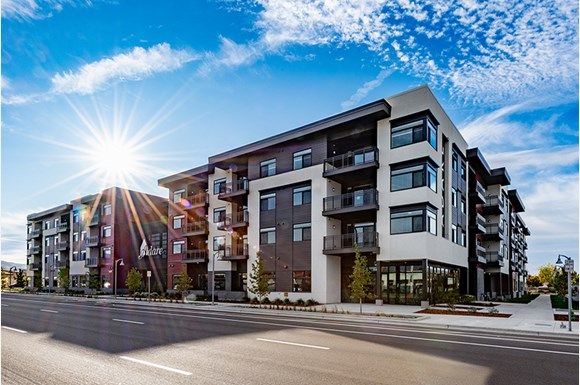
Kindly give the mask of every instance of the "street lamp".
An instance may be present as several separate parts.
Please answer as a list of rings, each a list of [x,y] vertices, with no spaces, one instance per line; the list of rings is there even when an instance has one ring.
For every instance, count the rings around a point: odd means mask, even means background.
[[[562,267],[567,273],[568,295],[568,321],[569,326],[567,330],[572,331],[572,293],[571,276],[574,269],[574,260],[566,255],[559,254],[555,265]],[[560,257],[564,257],[566,260],[565,264]]]
[[[211,282],[212,286],[211,296],[212,300],[212,305],[214,305],[215,289],[215,270],[216,256],[219,255],[220,250],[218,250],[213,253],[212,270],[212,278]]]
[[[114,263],[114,294],[115,300],[117,297],[117,265],[119,262],[119,266],[124,266],[124,263],[122,259],[116,259]]]
[[[12,266],[11,268],[10,266],[9,273],[9,289],[12,285],[12,269],[14,269],[15,274],[17,269],[16,266]]]
[[[49,282],[48,286],[49,294],[51,294],[51,288],[54,283],[54,274],[55,270],[54,268],[54,264],[51,264],[47,267],[49,267]]]

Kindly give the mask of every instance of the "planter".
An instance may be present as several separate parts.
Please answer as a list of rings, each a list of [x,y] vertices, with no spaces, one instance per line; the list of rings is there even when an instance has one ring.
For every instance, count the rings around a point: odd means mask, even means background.
[[[380,306],[384,305],[383,304],[383,299],[375,299],[375,305]]]
[[[422,300],[420,304],[421,308],[428,308],[430,304],[428,300]]]

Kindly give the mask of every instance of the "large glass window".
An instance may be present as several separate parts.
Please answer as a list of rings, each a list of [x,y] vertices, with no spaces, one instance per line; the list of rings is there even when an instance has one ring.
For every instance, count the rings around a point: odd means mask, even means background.
[[[261,211],[265,211],[274,210],[276,207],[276,196],[275,192],[270,194],[265,194],[261,196],[260,205],[260,209]]]
[[[108,203],[109,204],[104,204],[102,207],[102,215],[111,215],[112,211],[112,205]]]
[[[180,216],[175,216],[173,219],[173,228],[176,229],[180,229],[183,227],[183,223],[185,216],[183,215],[178,215]]]
[[[420,207],[407,209],[405,208],[392,209],[391,214],[391,234],[398,234],[427,231],[433,234],[436,234],[437,215],[435,210],[427,206],[428,207]]]
[[[223,208],[218,208],[214,209],[213,216],[213,222],[215,223],[224,222],[225,220],[226,215],[226,211],[225,207],[221,207]]]
[[[213,250],[216,251],[221,251],[225,250],[225,236],[218,236],[213,238]]]
[[[437,149],[437,130],[435,126],[431,123],[429,119],[427,119],[428,133],[428,139],[431,146],[435,149]]]
[[[213,194],[216,195],[222,193],[224,193],[226,189],[226,178],[222,178],[214,181],[214,183]]]
[[[426,118],[423,118],[418,120],[392,127],[391,132],[391,148],[395,148],[427,140],[434,149],[437,149],[437,129],[430,120]]]
[[[437,172],[431,164],[427,163],[420,164],[405,166],[394,166],[391,172],[391,191],[396,191],[419,187],[427,186],[436,192],[437,190]]]
[[[275,244],[276,240],[276,232],[275,228],[266,228],[260,230],[260,244]]]
[[[296,242],[308,241],[311,240],[311,224],[309,223],[303,223],[301,224],[297,224],[293,225],[293,241]]]
[[[265,177],[272,176],[276,174],[276,159],[269,159],[271,160],[262,161],[260,164],[260,175],[261,177]]]
[[[106,238],[112,236],[112,230],[111,226],[104,226],[102,229],[102,236]]]
[[[293,154],[293,169],[296,170],[311,166],[312,162],[312,158],[311,149],[307,149],[307,150],[300,151]]]
[[[185,189],[180,189],[173,192],[173,203],[180,203],[182,198],[183,198],[185,193]]]
[[[182,254],[184,251],[185,253],[185,241],[174,241],[173,244],[173,254]]]
[[[215,290],[225,290],[226,288],[226,278],[224,273],[215,273],[214,276],[214,286]]]
[[[311,204],[311,187],[309,186],[305,186],[307,187],[302,187],[293,189],[293,205],[296,206],[307,204]]]
[[[294,292],[311,292],[311,271],[292,271],[292,277],[293,281],[292,290]]]

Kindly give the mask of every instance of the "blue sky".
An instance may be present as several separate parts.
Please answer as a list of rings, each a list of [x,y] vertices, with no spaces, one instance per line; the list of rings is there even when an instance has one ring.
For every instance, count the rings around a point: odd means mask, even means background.
[[[480,146],[492,167],[506,166],[527,207],[523,217],[533,233],[529,240],[530,271],[561,253],[578,258],[578,3],[569,1],[448,1],[430,0],[418,3],[409,0],[311,1],[301,0],[211,1],[143,1],[3,0],[2,9],[2,260],[25,262],[25,217],[28,212],[49,208],[115,183],[124,183],[135,189],[163,195],[167,192],[155,186],[157,178],[204,163],[208,156],[425,83],[430,85],[471,146]],[[114,150],[129,148],[111,164],[97,162],[109,142],[120,144]]]

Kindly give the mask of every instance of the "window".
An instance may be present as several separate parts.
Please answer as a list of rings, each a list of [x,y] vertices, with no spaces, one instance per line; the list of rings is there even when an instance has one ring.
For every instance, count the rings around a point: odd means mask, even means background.
[[[213,190],[214,195],[216,195],[225,192],[226,188],[226,178],[222,178],[214,181]]]
[[[455,154],[453,154],[452,159],[452,169],[455,171],[459,170],[458,169],[458,162],[457,155]]]
[[[54,236],[56,237],[53,237],[53,245],[56,246],[57,246],[59,241],[59,237],[58,236]]]
[[[85,240],[86,236],[86,231],[81,231],[81,241]]]
[[[462,197],[461,200],[461,212],[464,214],[466,214],[466,202],[465,198]]]
[[[102,207],[102,215],[111,215],[112,213],[112,205],[110,204],[104,204]]]
[[[268,291],[270,292],[274,292],[276,288],[275,285],[275,272],[267,272],[266,275],[267,275],[268,287]]]
[[[427,231],[436,236],[437,215],[435,210],[425,205],[424,207],[391,209],[391,234],[398,234]]]
[[[73,235],[73,240],[74,242],[78,242],[79,240],[79,234],[78,232],[74,232]]]
[[[112,251],[111,247],[106,247],[102,249],[102,257],[106,259],[110,259],[112,256]]]
[[[173,203],[180,203],[185,194],[185,189],[181,189],[173,192]]]
[[[310,185],[305,187],[293,188],[293,205],[296,206],[307,204],[311,204],[311,189]]]
[[[173,244],[173,254],[181,254],[185,252],[185,241],[174,241]]]
[[[456,225],[452,225],[451,238],[453,239],[451,239],[453,243],[457,243],[457,227]]]
[[[50,237],[46,237],[45,240],[45,246],[48,246],[46,247],[50,246],[50,239],[51,239]]]
[[[274,210],[276,206],[276,196],[275,192],[270,194],[266,194],[261,196],[260,205],[260,209],[261,211],[265,211]]]
[[[427,140],[434,149],[437,149],[437,129],[429,119],[425,118],[393,127],[391,128],[391,148],[395,148]]]
[[[460,174],[462,179],[465,180],[466,180],[466,166],[465,162],[462,161],[461,163],[461,167]]]
[[[183,225],[183,221],[185,217],[184,215],[180,215],[178,216],[174,216],[173,221],[173,228],[176,229],[181,229]]]
[[[214,286],[215,290],[225,290],[226,288],[226,278],[224,273],[215,273],[214,276]]]
[[[59,218],[55,218],[54,221],[54,228],[57,228],[59,225],[60,220]]]
[[[86,261],[86,250],[81,250],[80,253],[80,260],[84,261],[85,259]]]
[[[78,212],[74,212],[73,215],[73,223],[79,223],[79,219],[80,217]]]
[[[293,241],[296,242],[308,241],[311,240],[311,224],[309,223],[303,223],[301,224],[297,224],[293,225]]]
[[[396,191],[418,187],[427,186],[436,192],[437,190],[437,172],[431,164],[426,163],[416,165],[393,167],[391,174],[391,191]]]
[[[453,207],[457,207],[457,190],[454,188],[452,188],[451,191],[452,205]]]
[[[307,150],[300,151],[293,154],[293,169],[296,170],[311,166],[312,164],[312,158],[311,149],[307,149]]]
[[[216,251],[221,251],[225,250],[225,236],[218,236],[213,238],[213,250]]]
[[[44,224],[44,230],[46,230],[50,229],[50,221],[45,221]]]
[[[220,208],[218,208],[214,209],[213,216],[213,222],[216,223],[223,222],[225,221],[226,213],[226,208],[224,207]]]
[[[271,160],[262,161],[260,164],[260,175],[261,177],[265,177],[272,176],[276,174],[276,159],[269,159]]]
[[[466,233],[467,232],[463,231],[461,233],[461,246],[466,246]]]
[[[78,255],[79,253],[76,251],[74,251],[73,254],[73,259],[71,260],[76,261],[78,261],[79,260]]]
[[[292,289],[293,292],[311,292],[311,271],[293,271],[292,274],[292,282],[293,280]]]
[[[104,226],[102,229],[102,236],[106,238],[112,236],[112,231],[111,226]]]
[[[276,232],[275,228],[266,228],[260,230],[260,244],[275,244],[276,240]]]

